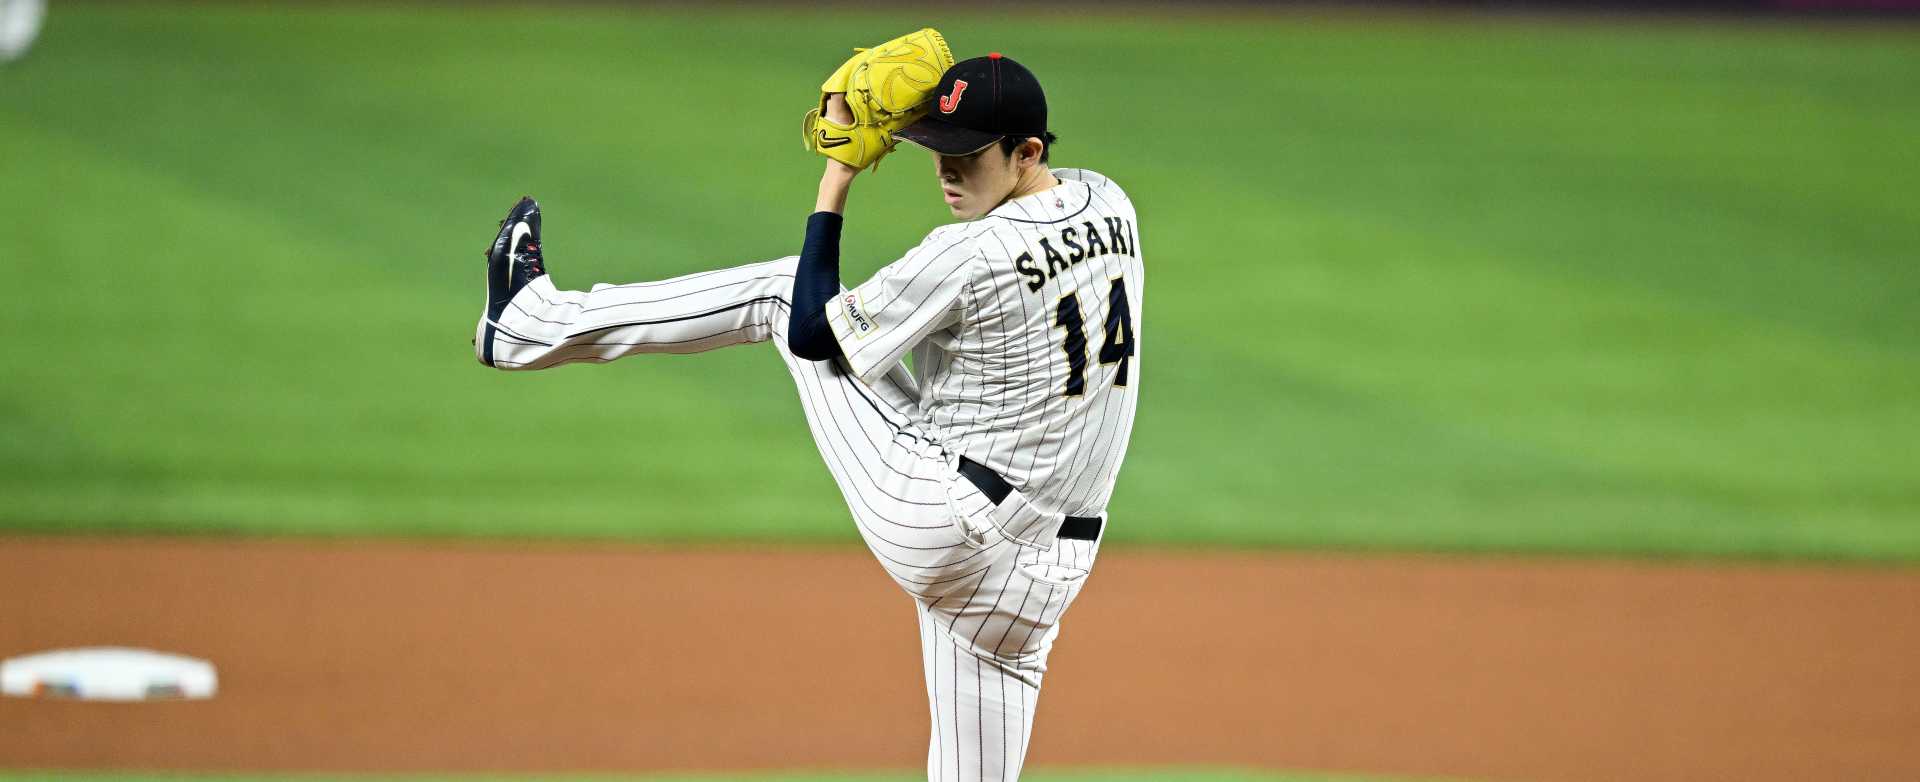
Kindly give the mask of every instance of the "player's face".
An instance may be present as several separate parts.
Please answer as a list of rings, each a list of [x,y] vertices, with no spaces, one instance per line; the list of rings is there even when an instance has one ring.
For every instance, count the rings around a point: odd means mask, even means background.
[[[1015,160],[996,143],[979,152],[965,156],[949,156],[932,153],[947,206],[956,218],[970,220],[980,217],[1003,203],[1018,184],[1020,172]]]

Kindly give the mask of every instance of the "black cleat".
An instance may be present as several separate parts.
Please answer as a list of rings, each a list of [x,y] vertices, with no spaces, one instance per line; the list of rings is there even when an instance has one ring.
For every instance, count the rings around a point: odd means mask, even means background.
[[[546,275],[540,245],[541,214],[537,203],[532,197],[522,197],[501,223],[499,231],[487,254],[488,261],[486,306],[476,334],[476,356],[484,365],[493,366],[493,345],[499,319],[513,297],[533,280]]]

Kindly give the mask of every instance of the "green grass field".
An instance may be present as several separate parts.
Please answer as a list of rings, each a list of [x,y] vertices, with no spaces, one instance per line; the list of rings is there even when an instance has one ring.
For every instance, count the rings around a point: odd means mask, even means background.
[[[0,309],[0,527],[13,530],[562,536],[853,542],[855,537],[776,360],[764,347],[508,376],[478,367],[467,344],[480,303],[481,251],[513,198],[532,192],[546,205],[549,260],[563,286],[654,278],[795,253],[819,166],[798,148],[797,122],[844,49],[928,22],[942,27],[962,57],[998,48],[1034,67],[1051,93],[1060,164],[1107,172],[1135,195],[1149,268],[1139,424],[1113,508],[1115,542],[1913,560],[1920,552],[1920,145],[1920,40],[1911,30],[1683,21],[1250,15],[1085,18],[1071,11],[1018,30],[992,17],[516,8],[361,8],[56,4],[34,55],[0,70],[0,261],[7,305]],[[892,259],[945,217],[924,154],[906,150],[856,187],[848,225],[847,273],[858,277]]]

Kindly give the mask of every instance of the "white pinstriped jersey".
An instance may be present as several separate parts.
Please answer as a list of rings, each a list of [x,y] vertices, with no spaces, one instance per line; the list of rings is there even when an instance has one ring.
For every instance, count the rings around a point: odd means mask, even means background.
[[[1139,347],[1142,321],[1143,267],[1133,204],[1117,184],[1091,170],[1055,169],[1060,186],[1007,202],[980,219],[937,228],[915,249],[828,305],[830,322],[850,366],[865,382],[874,383],[911,351],[919,380],[921,424],[940,445],[994,470],[1042,509],[1069,515],[1101,515],[1106,508],[1131,433],[1141,374]]]

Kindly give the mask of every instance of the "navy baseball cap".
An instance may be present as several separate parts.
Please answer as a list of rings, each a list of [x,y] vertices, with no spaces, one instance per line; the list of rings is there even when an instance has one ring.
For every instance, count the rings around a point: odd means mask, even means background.
[[[1046,98],[1034,73],[1015,61],[997,52],[956,63],[946,71],[931,99],[933,104],[923,118],[892,135],[897,139],[908,141],[943,155],[958,156],[976,153],[1006,137],[1045,137],[1047,130]]]

